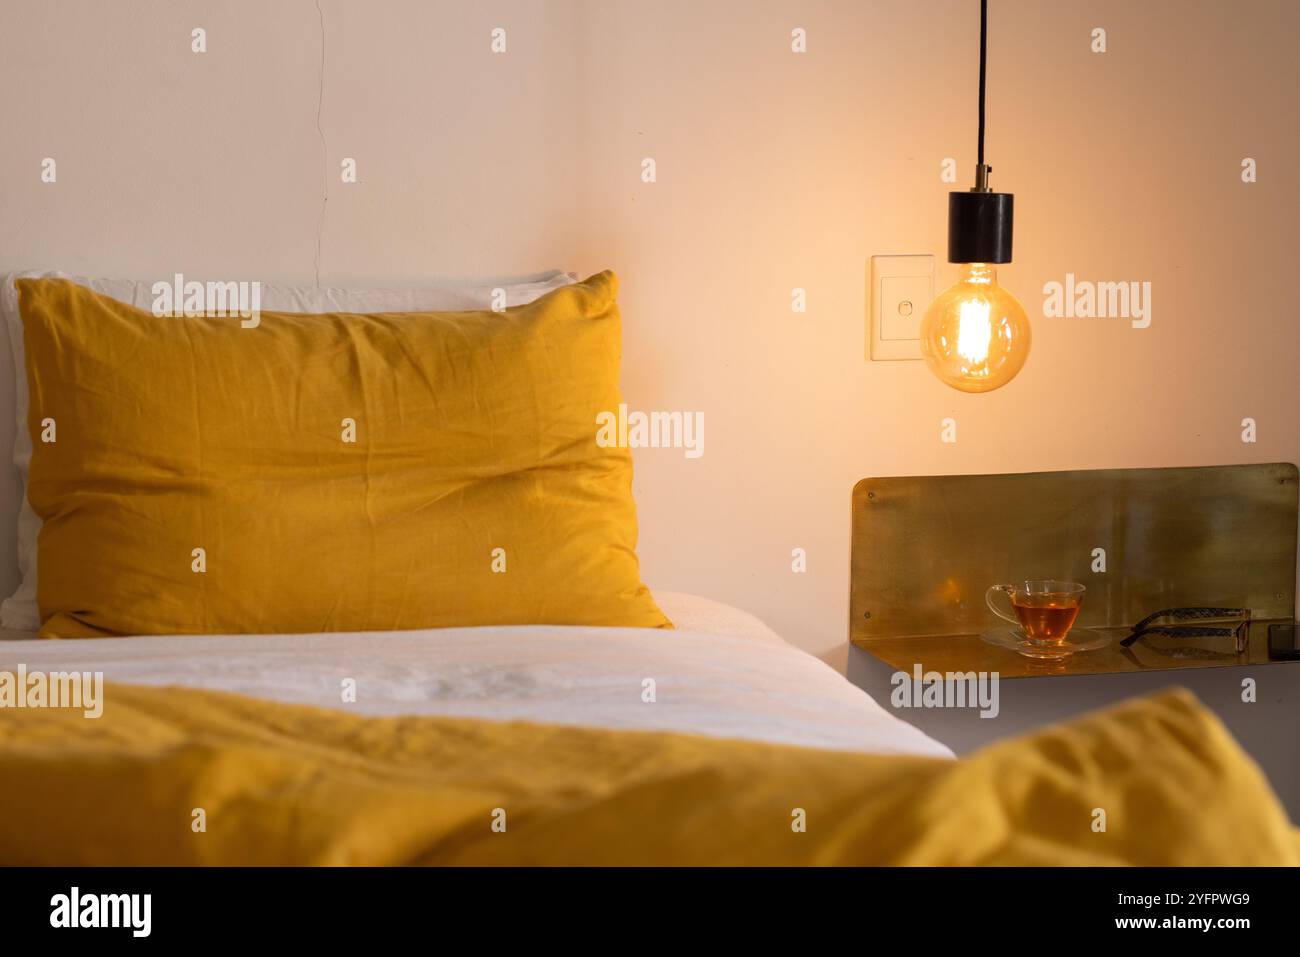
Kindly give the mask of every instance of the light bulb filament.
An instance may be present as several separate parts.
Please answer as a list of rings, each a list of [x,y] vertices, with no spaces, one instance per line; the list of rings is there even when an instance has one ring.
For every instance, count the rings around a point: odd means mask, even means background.
[[[961,302],[957,345],[957,352],[973,366],[983,367],[978,370],[968,367],[968,373],[987,374],[987,364],[992,334],[989,303],[985,301],[968,301]]]

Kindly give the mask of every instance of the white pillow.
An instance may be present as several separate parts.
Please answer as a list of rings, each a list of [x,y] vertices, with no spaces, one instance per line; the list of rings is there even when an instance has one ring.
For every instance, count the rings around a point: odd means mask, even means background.
[[[656,604],[671,621],[679,632],[698,632],[714,635],[741,638],[765,643],[786,644],[785,640],[758,617],[748,612],[715,600],[687,593],[666,592],[655,588],[653,592]]]
[[[154,299],[152,287],[156,280],[117,280],[72,276],[56,271],[26,271],[5,275],[0,282],[0,308],[13,352],[16,392],[16,428],[14,457],[19,473],[21,501],[17,528],[18,560],[21,582],[14,595],[0,603],[0,628],[34,632],[40,624],[37,602],[37,540],[42,522],[27,503],[26,486],[32,449],[27,420],[29,405],[22,323],[14,280],[21,278],[59,278],[71,280],[94,291],[145,310],[151,310]],[[355,313],[483,310],[493,306],[493,290],[503,289],[506,307],[530,303],[553,289],[574,283],[576,276],[556,269],[521,281],[447,282],[410,288],[366,289],[261,284],[261,310],[306,313],[351,312]]]

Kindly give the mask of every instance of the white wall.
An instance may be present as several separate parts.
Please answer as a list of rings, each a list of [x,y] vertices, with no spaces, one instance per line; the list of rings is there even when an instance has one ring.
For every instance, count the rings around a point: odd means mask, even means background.
[[[985,397],[955,394],[916,364],[863,361],[864,263],[874,253],[944,252],[946,198],[939,163],[955,156],[964,189],[974,161],[978,7],[973,0],[581,0],[320,2],[325,44],[315,2],[4,0],[0,77],[6,105],[6,149],[0,153],[0,270],[40,266],[123,277],[184,273],[306,281],[318,270],[322,283],[521,273],[556,265],[588,272],[611,266],[623,279],[625,393],[634,408],[704,411],[707,452],[695,461],[666,449],[636,455],[644,572],[652,585],[707,594],[754,610],[797,644],[845,669],[850,488],[862,476],[1300,460],[1297,408],[1296,183],[1299,6],[1287,0],[992,1],[988,147],[995,188],[1017,193],[1016,260],[1001,277],[1037,317],[1048,279],[1147,280],[1153,283],[1153,325],[1138,331],[1121,322],[1035,319],[1033,358],[1013,385]],[[937,423],[947,415],[959,420],[958,444],[940,444]],[[340,184],[339,161],[356,157],[361,183]],[[809,313],[791,314],[790,289],[807,288]],[[40,183],[40,160],[57,158],[58,185]],[[507,28],[508,54],[490,53],[489,31]],[[1257,445],[1239,441],[1243,416],[1259,421]],[[791,548],[808,549],[808,574],[790,572]],[[190,53],[190,30],[206,27],[209,52]],[[1106,27],[1109,52],[1090,53],[1089,32]],[[1259,183],[1241,183],[1240,161],[1258,159]],[[791,28],[807,29],[808,53],[790,52]],[[657,160],[658,183],[640,182],[642,158]],[[13,558],[3,550],[0,586],[13,583]],[[0,408],[0,447],[11,441],[8,407]],[[0,469],[0,493],[13,497],[12,475]]]
[[[966,397],[941,386],[917,363],[864,362],[864,261],[879,252],[944,252],[948,185],[938,181],[941,158],[956,156],[964,189],[973,166],[977,9],[974,2],[603,4],[588,26],[593,124],[588,267],[607,260],[624,272],[629,334],[625,380],[635,403],[706,410],[709,450],[695,463],[660,454],[639,459],[647,572],[675,587],[699,587],[762,612],[802,646],[824,654],[845,637],[850,488],[862,476],[1293,461],[1300,452],[1293,222],[1300,192],[1287,166],[1297,147],[1295,60],[1283,41],[1300,23],[1294,4],[992,2],[988,148],[996,187],[1017,193],[1016,263],[1000,271],[1005,283],[1041,316],[1042,283],[1055,277],[1152,281],[1152,327],[1100,320],[1035,320],[1033,358],[1016,382],[995,394]],[[659,183],[637,184],[635,163],[646,154],[658,159]],[[790,25],[808,29],[809,53],[800,58],[787,49]],[[1259,159],[1262,181],[1246,187],[1238,175],[1243,155]],[[1258,444],[1242,445],[1239,422],[1248,415],[1261,423]],[[959,421],[956,446],[939,442],[939,421],[949,415]],[[809,549],[809,574],[790,574],[790,548]],[[1108,28],[1109,53],[1088,51],[1094,25]],[[809,314],[790,313],[793,286],[808,288]]]

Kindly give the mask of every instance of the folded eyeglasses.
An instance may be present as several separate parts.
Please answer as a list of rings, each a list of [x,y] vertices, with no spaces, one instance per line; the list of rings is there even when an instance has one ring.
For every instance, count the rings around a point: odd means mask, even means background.
[[[1158,634],[1174,637],[1232,637],[1236,654],[1243,654],[1248,648],[1248,633],[1251,614],[1249,609],[1214,607],[1180,607],[1160,610],[1149,615],[1136,624],[1129,635],[1119,643],[1126,648],[1147,635]],[[1213,620],[1240,619],[1235,625],[1200,625],[1178,624],[1178,622]]]

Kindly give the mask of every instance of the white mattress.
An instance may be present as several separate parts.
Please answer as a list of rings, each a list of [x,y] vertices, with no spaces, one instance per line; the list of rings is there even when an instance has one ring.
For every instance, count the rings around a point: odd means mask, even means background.
[[[539,626],[460,628],[394,632],[150,637],[45,641],[0,641],[0,669],[25,664],[29,671],[103,671],[106,681],[222,690],[271,700],[348,710],[371,715],[438,715],[692,733],[861,752],[951,756],[950,750],[891,714],[823,662],[788,644],[753,616],[720,603],[688,595],[657,593],[655,598],[677,626],[676,630]],[[356,679],[356,703],[342,703],[342,681]],[[642,701],[643,681],[654,679],[656,702]]]

